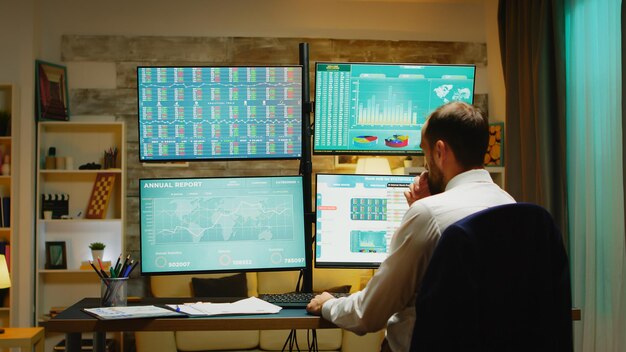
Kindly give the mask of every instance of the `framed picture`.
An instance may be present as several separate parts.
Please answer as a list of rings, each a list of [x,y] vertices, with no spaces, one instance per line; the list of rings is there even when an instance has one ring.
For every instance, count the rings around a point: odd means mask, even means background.
[[[46,261],[45,268],[48,269],[67,269],[66,244],[64,241],[46,241],[45,244]]]
[[[484,159],[484,165],[489,166],[503,166],[504,152],[504,123],[500,122],[501,123],[494,123],[490,124],[489,129],[489,138],[488,147]]]
[[[66,68],[67,67],[38,60],[36,62],[36,70],[35,74],[36,80],[36,115],[39,120],[52,120],[65,121],[69,120],[69,103],[67,83],[67,75]]]

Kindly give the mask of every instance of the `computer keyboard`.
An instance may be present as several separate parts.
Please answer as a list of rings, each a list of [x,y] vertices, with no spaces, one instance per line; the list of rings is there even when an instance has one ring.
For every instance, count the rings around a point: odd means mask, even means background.
[[[259,298],[268,302],[279,306],[285,308],[305,308],[307,305],[318,293],[296,292],[290,292],[292,293],[268,294],[261,294]],[[336,298],[348,296],[350,293],[330,293]]]

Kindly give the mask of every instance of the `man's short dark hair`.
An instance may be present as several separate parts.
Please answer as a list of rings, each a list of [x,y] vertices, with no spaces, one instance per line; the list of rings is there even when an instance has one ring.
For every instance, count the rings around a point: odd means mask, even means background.
[[[425,137],[431,148],[432,148],[437,140],[441,140],[447,143],[451,148],[458,162],[465,168],[472,168],[484,165],[484,155],[487,149],[489,136],[489,127],[488,120],[477,107],[463,102],[451,102],[436,109],[429,117],[425,133]]]

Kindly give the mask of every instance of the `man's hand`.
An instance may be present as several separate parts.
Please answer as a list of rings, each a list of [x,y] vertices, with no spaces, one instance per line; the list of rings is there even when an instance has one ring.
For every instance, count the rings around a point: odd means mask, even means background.
[[[315,296],[306,307],[307,312],[308,312],[315,315],[321,315],[322,307],[325,302],[331,299],[334,299],[334,296],[327,292],[324,292],[320,294]]]
[[[428,184],[428,171],[423,171],[420,175],[415,177],[414,182],[409,186],[409,190],[405,191],[404,194],[408,204],[410,206],[416,201],[431,195]]]

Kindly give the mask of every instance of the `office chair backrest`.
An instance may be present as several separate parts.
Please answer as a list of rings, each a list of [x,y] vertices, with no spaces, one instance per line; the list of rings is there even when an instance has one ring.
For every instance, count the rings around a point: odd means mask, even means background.
[[[424,277],[416,302],[416,318],[411,349],[415,351],[572,351],[571,293],[568,261],[560,233],[549,213],[541,207],[526,203],[515,203],[490,208],[469,216],[448,227],[442,234]]]

